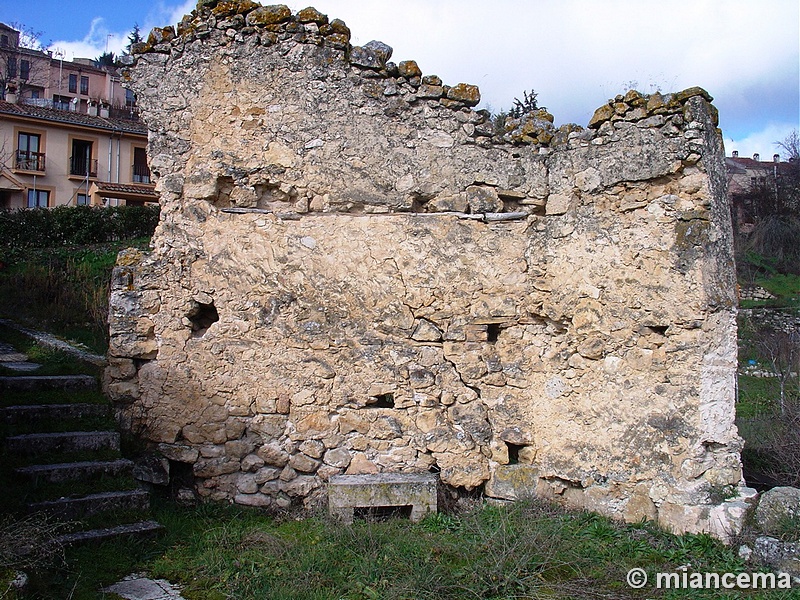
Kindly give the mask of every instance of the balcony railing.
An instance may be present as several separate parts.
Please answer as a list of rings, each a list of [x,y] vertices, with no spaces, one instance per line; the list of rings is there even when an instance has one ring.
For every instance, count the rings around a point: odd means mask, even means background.
[[[67,101],[68,102],[47,99],[45,98],[22,98],[21,103],[42,108],[47,108],[70,112],[77,112],[77,105]]]
[[[21,170],[40,172],[45,172],[45,154],[27,151],[17,151],[16,155],[15,168]]]
[[[151,183],[150,174],[150,170],[148,166],[139,164],[133,164],[133,182],[147,184]]]
[[[98,159],[89,159],[84,156],[72,156],[70,159],[70,175],[82,176],[97,177],[98,169]]]

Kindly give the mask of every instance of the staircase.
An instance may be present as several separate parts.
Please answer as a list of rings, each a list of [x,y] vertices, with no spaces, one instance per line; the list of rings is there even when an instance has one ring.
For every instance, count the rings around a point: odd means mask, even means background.
[[[19,370],[26,375],[0,377],[0,434],[3,438],[2,478],[10,482],[11,493],[3,510],[19,513],[41,513],[65,524],[65,532],[56,541],[64,545],[103,539],[124,535],[154,533],[162,527],[149,517],[150,505],[149,493],[139,487],[132,475],[133,462],[121,456],[120,435],[111,416],[109,404],[99,391],[96,378],[86,375],[54,376],[34,376],[28,367]]]

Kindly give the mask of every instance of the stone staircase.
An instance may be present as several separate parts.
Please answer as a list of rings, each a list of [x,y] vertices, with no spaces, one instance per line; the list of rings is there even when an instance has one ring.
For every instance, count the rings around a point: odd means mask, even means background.
[[[153,533],[161,529],[160,525],[148,517],[150,508],[149,492],[138,487],[132,475],[134,463],[121,456],[120,434],[114,430],[108,403],[80,401],[88,395],[98,399],[97,383],[94,377],[84,375],[62,376],[38,376],[26,375],[0,377],[0,395],[9,406],[0,407],[0,424],[3,436],[4,477],[9,476],[15,489],[11,510],[43,513],[68,524],[68,531],[56,540],[64,545],[110,538],[121,535]],[[51,401],[56,394],[59,403],[40,403],[30,399],[43,396]]]

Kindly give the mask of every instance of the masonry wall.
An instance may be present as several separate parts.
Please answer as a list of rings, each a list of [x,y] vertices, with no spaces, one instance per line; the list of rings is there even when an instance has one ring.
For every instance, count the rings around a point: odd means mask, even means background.
[[[177,29],[154,30],[132,64],[129,77],[150,131],[148,154],[161,196],[162,218],[149,253],[123,252],[115,270],[111,306],[111,349],[105,384],[125,425],[173,462],[190,464],[200,496],[259,506],[321,501],[328,477],[342,473],[436,471],[445,484],[511,500],[537,495],[632,521],[650,517],[678,531],[709,531],[722,538],[740,527],[744,503],[719,500],[743,491],[734,409],[736,363],[735,286],[721,138],[710,96],[698,87],[670,95],[629,93],[598,109],[588,128],[571,125],[555,129],[551,115],[539,110],[496,130],[476,105],[478,88],[422,75],[414,61],[390,63],[391,48],[378,42],[353,48],[345,24],[308,9],[294,15],[285,7],[239,2],[203,2]]]

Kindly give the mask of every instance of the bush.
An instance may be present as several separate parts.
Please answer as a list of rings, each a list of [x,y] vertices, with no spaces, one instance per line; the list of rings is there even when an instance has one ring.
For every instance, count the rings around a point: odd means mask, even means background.
[[[0,315],[37,327],[41,327],[87,345],[95,352],[104,353],[108,342],[107,322],[109,283],[117,252],[126,245],[146,246],[158,222],[160,206],[87,207],[79,206],[48,209],[24,209],[13,211],[0,211]]]
[[[778,271],[794,273],[798,270],[797,264],[800,259],[800,219],[794,216],[786,215],[772,215],[760,220],[753,230],[743,241],[743,249],[746,260],[753,256],[769,257]]]
[[[7,210],[0,212],[0,248],[7,253],[32,248],[45,248],[61,246],[95,244],[134,238],[152,236],[159,219],[160,205],[147,206],[91,207],[87,206],[29,209]]]

